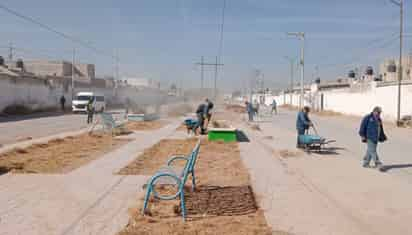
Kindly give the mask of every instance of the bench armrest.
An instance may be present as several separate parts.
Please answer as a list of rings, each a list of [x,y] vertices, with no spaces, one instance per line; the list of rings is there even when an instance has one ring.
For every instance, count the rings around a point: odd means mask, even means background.
[[[152,191],[154,196],[162,200],[172,200],[177,198],[183,188],[181,180],[178,176],[173,173],[169,172],[158,172],[160,173],[156,173],[150,180],[148,185],[151,188],[147,189]],[[176,193],[172,195],[162,195],[157,192],[154,188],[156,184],[160,184],[162,183],[158,182],[160,179],[160,182],[162,178],[165,178],[173,181],[176,183],[177,189]]]
[[[171,166],[169,165],[173,164],[174,161],[179,160],[183,160],[187,161],[188,159],[189,158],[184,155],[173,155],[175,156],[171,156],[167,162],[167,166]]]

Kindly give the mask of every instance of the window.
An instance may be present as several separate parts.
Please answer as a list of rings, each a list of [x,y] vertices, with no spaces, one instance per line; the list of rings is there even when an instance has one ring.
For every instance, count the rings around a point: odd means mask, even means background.
[[[96,96],[96,101],[100,102],[104,102],[105,98],[104,100],[104,96]]]
[[[93,98],[94,97],[88,96],[78,96],[77,95],[76,100],[83,101],[87,101]]]

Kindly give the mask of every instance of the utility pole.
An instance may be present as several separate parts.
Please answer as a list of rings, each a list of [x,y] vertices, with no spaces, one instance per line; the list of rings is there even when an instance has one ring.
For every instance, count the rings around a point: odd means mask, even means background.
[[[391,0],[391,2],[400,7],[400,38],[399,57],[398,76],[398,90],[397,109],[397,125],[400,126],[401,116],[401,86],[403,73],[402,58],[403,37],[403,0],[399,0],[399,2],[394,0]]]
[[[203,90],[204,86],[204,56],[201,56],[201,65],[200,63],[201,67],[201,87]]]
[[[9,53],[8,58],[10,63],[12,63],[13,59],[13,46],[12,42],[10,42],[9,47]]]
[[[216,56],[215,67],[214,82],[214,93],[213,91],[214,100],[216,103],[217,93],[217,80],[218,68],[217,64],[218,66],[218,56]]]
[[[72,100],[73,102],[74,96],[74,91],[75,75],[75,49],[73,49],[72,60],[72,69],[71,76],[72,74],[71,79],[71,94]]]
[[[202,55],[201,60],[202,61],[195,64],[201,66],[201,87],[204,88],[203,81],[204,83],[204,66],[213,66],[215,67],[214,82],[214,97],[216,100],[217,90],[217,67],[220,66],[224,66],[224,64],[218,63],[218,58],[216,55],[216,62],[214,63],[210,63],[204,62],[204,59]]]
[[[120,79],[119,78],[119,53],[117,48],[116,50],[116,80]]]
[[[297,59],[293,58],[292,58],[288,56],[284,56],[284,58],[288,60],[290,63],[290,104],[292,105],[293,98],[293,94],[294,78],[294,68],[295,60]]]
[[[305,33],[303,32],[290,32],[286,35],[298,37],[297,38],[302,41],[301,54],[300,62],[301,74],[301,82],[300,93],[299,108],[303,108],[302,107],[304,103],[304,59],[305,41]]]

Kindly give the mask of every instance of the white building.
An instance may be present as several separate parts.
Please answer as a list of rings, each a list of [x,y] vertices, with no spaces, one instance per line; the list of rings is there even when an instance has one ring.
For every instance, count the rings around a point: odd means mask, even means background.
[[[127,77],[122,79],[122,80],[126,81],[128,85],[138,87],[143,87],[156,88],[160,88],[160,83],[152,79],[144,78],[139,78]]]

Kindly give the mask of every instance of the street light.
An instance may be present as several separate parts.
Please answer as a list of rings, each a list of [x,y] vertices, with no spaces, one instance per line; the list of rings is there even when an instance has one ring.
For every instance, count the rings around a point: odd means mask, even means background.
[[[287,35],[296,37],[300,40],[302,41],[301,56],[300,62],[301,68],[301,88],[299,104],[299,108],[302,108],[303,104],[304,88],[304,56],[305,38],[305,33],[303,32],[288,32]]]
[[[292,58],[288,56],[284,56],[284,58],[290,62],[290,77],[291,75],[290,80],[291,78],[290,85],[290,103],[292,106],[293,96],[293,92],[294,76],[294,66],[296,58]]]
[[[401,85],[403,73],[402,64],[402,57],[403,37],[403,0],[399,0],[399,2],[394,0],[390,0],[392,3],[400,7],[400,40],[399,55],[399,59],[398,78],[398,91],[397,110],[397,125],[400,126],[401,116],[400,118],[401,106]]]

